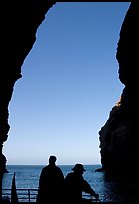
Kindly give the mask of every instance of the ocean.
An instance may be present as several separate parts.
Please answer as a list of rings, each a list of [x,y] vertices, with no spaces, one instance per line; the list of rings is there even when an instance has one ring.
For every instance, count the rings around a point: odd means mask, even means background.
[[[125,202],[130,201],[132,196],[128,193],[126,194],[124,190],[122,188],[120,184],[120,187],[118,181],[112,181],[106,180],[104,176],[104,172],[96,172],[95,170],[102,167],[100,166],[102,165],[83,165],[86,170],[83,176],[89,183],[94,190],[95,192],[99,194],[99,198],[101,202]],[[7,169],[10,173],[5,173],[3,179],[2,184],[2,188],[5,189],[11,189],[13,174],[15,173],[16,188],[19,189],[38,189],[39,178],[41,171],[44,166],[45,165],[7,165]],[[63,173],[65,177],[70,171],[71,173],[71,168],[75,165],[57,165],[62,169]],[[125,188],[125,184],[124,183],[123,188]]]

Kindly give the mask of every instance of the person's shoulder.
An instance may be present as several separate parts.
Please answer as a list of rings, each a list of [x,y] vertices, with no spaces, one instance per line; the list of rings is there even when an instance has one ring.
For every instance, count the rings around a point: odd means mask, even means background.
[[[48,164],[46,167],[45,165],[42,169],[42,172],[46,171],[48,168]]]
[[[55,168],[62,170],[61,169],[60,167],[55,165]]]
[[[74,176],[73,172],[69,172],[66,176],[66,177],[70,177]]]
[[[62,170],[59,166],[55,166],[55,167],[58,171],[62,172]]]
[[[48,167],[49,165],[47,165],[42,168],[43,169],[49,168]]]

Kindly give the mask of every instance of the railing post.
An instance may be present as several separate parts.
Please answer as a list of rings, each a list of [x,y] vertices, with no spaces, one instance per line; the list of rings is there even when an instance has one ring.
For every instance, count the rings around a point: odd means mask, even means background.
[[[30,189],[28,189],[28,194],[29,202],[30,204]]]

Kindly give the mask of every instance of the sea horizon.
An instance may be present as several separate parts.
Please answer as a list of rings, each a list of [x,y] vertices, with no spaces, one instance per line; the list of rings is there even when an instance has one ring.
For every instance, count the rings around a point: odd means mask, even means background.
[[[45,164],[30,164],[26,163],[28,164],[6,164],[6,166],[21,166],[19,165],[26,166],[40,166],[49,165],[47,163]],[[76,164],[55,164],[58,166],[73,166]],[[102,166],[102,164],[97,163],[99,164],[86,164],[80,163],[84,165],[84,166],[88,165],[87,166],[95,165],[95,166],[99,165]],[[79,163],[81,162],[76,162]]]

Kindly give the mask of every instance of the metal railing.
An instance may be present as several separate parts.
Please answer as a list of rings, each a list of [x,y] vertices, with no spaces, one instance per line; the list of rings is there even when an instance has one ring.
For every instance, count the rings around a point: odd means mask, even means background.
[[[33,189],[21,188],[17,188],[16,190],[18,198],[18,202],[36,203],[37,199],[38,191],[38,189]],[[83,193],[82,197],[86,200],[86,203],[99,202],[101,201],[98,199],[97,199],[90,197],[90,195]],[[7,198],[8,198],[10,202],[11,200],[11,189],[2,189],[2,197],[6,199]]]
[[[38,189],[25,189],[27,188],[21,189],[22,188],[18,189],[17,187],[16,191],[18,196],[18,202],[30,202],[28,203],[32,202],[36,202],[38,191]],[[11,202],[11,189],[2,189],[2,197],[4,198],[8,197],[10,200]]]

